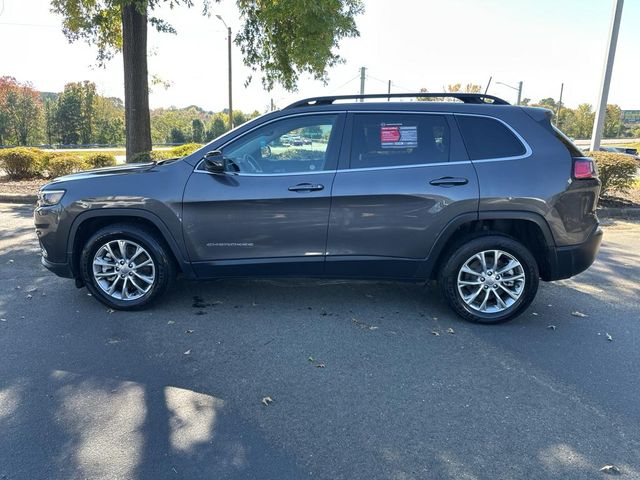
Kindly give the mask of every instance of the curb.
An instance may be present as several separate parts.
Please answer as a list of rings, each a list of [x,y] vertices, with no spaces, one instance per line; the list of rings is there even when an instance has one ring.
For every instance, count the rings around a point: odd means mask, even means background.
[[[597,209],[597,215],[606,218],[623,218],[640,219],[640,208],[634,207],[615,208],[611,207],[603,207]]]
[[[37,195],[27,194],[0,193],[0,203],[7,203],[30,204],[35,204],[37,201]]]

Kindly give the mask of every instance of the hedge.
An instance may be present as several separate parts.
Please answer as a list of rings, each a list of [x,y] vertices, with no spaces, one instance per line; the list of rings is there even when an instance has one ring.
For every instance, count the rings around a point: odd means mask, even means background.
[[[637,169],[640,165],[632,156],[618,153],[598,151],[597,152],[589,151],[586,155],[595,159],[598,170],[599,177],[602,183],[600,195],[605,196],[613,191],[624,192],[628,191],[633,185]]]
[[[68,155],[57,155],[51,158],[50,158],[47,164],[47,172],[49,177],[53,178],[78,172],[86,169],[90,167],[86,160],[80,156]]]
[[[17,180],[33,178],[41,175],[44,165],[45,157],[42,151],[36,148],[20,147],[15,148],[0,149],[0,166],[11,180]]]
[[[92,168],[100,168],[112,166],[116,166],[116,160],[115,156],[105,153],[99,152],[101,153],[91,153],[84,156],[87,164]]]

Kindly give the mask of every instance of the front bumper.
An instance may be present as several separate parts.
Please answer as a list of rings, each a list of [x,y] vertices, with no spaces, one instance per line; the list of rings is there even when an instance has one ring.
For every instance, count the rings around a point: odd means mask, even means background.
[[[550,266],[548,278],[542,279],[549,281],[565,279],[571,277],[580,273],[587,269],[594,261],[597,255],[603,236],[603,232],[601,228],[597,227],[586,242],[577,245],[557,247],[549,251],[549,262]]]
[[[41,261],[42,265],[52,272],[58,276],[65,278],[74,278],[73,272],[67,263],[54,263],[49,261],[45,258],[41,256]]]

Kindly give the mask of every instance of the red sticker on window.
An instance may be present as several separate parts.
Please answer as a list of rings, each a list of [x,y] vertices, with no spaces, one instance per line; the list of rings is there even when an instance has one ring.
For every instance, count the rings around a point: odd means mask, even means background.
[[[387,149],[392,148],[402,149],[403,148],[415,148],[418,146],[417,125],[408,126],[401,124],[388,124],[382,123],[380,126],[380,136],[381,148]]]

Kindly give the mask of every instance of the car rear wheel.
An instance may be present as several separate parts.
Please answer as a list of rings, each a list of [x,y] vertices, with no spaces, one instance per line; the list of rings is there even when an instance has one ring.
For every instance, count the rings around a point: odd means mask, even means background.
[[[454,311],[468,321],[490,324],[500,323],[514,318],[527,308],[534,298],[538,289],[539,275],[537,264],[533,256],[525,246],[510,237],[499,235],[486,235],[470,239],[451,250],[440,271],[439,281],[443,294]]]
[[[129,310],[144,308],[160,296],[168,287],[175,274],[175,266],[170,253],[162,241],[158,239],[154,233],[146,228],[128,224],[115,224],[100,229],[87,241],[81,253],[80,264],[84,282],[93,296],[106,305],[114,309]]]

